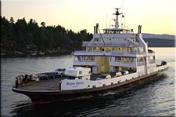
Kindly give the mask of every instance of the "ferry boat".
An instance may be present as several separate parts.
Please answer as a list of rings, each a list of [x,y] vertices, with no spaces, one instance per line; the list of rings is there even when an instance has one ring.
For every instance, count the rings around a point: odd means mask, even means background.
[[[153,50],[149,49],[147,44],[142,37],[141,29],[142,27],[140,24],[138,27],[138,32],[134,33],[132,29],[131,30],[119,27],[119,17],[124,14],[119,12],[119,10],[117,7],[115,14],[115,24],[113,28],[109,28],[103,29],[103,33],[99,33],[99,25],[94,26],[94,34],[92,39],[88,42],[83,42],[83,48],[86,50],[80,51],[74,51],[74,61],[72,67],[63,69],[59,68],[52,72],[33,74],[20,75],[16,77],[15,86],[11,89],[15,92],[23,94],[29,97],[34,103],[37,102],[65,101],[85,98],[89,97],[98,96],[114,90],[118,92],[121,92],[127,89],[141,85],[153,80],[157,79],[156,75],[162,71],[166,70],[168,67],[166,61],[161,61],[161,64],[156,64],[155,53]]]

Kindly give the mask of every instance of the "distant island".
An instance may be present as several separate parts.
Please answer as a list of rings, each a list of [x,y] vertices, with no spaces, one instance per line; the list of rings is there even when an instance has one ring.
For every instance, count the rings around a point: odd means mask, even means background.
[[[93,36],[90,32],[89,34],[86,29],[82,30],[77,33],[72,31],[73,30],[68,30],[63,27],[59,25],[55,26],[46,26],[45,22],[40,22],[41,26],[39,26],[37,22],[33,19],[30,19],[27,23],[25,19],[26,18],[18,19],[15,23],[13,18],[11,17],[8,21],[5,17],[1,17],[1,57],[8,57],[29,56],[56,56],[70,54],[75,50],[81,50],[82,48],[82,42],[85,41],[90,41]],[[143,37],[146,42],[148,42],[149,47],[175,47],[175,40],[173,35],[163,35],[145,34],[144,32]]]
[[[160,34],[151,34],[143,33],[143,39],[147,42],[149,47],[175,47],[176,45],[176,41],[175,43],[176,36],[172,35]]]

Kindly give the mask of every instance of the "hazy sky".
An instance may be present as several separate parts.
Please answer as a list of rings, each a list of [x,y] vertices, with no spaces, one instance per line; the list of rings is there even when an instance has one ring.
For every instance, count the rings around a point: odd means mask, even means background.
[[[39,24],[43,21],[46,22],[46,25],[58,25],[58,24],[63,26],[67,29],[71,29],[76,32],[86,28],[89,32],[93,32],[93,27],[96,23],[100,23],[100,29],[108,27],[114,23],[112,19],[114,18],[113,13],[115,12],[114,8],[121,7],[121,11],[125,14],[125,19],[121,20],[126,23],[125,24],[126,27],[133,28],[136,32],[137,25],[141,24],[143,27],[141,32],[149,33],[153,33],[176,34],[176,0],[2,0],[2,15],[9,19],[10,17],[14,17],[15,21],[20,18],[25,17],[27,21],[32,18],[36,20]]]

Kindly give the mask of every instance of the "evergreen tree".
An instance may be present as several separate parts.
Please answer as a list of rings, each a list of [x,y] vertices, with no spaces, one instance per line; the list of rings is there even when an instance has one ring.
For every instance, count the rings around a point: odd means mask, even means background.
[[[37,22],[33,19],[30,19],[29,22],[26,22],[25,18],[19,19],[15,22],[12,16],[9,21],[4,17],[0,17],[1,23],[1,54],[5,53],[10,56],[16,55],[16,51],[23,53],[25,54],[23,55],[30,55],[32,51],[43,52],[47,54],[54,55],[69,54],[75,50],[80,49],[82,49],[82,42],[85,41],[89,40],[92,38],[92,34],[87,33],[87,30],[81,30],[80,32],[76,33],[71,30],[67,30],[63,27],[59,25],[55,26],[46,26],[46,22],[41,22],[41,27],[39,27]]]

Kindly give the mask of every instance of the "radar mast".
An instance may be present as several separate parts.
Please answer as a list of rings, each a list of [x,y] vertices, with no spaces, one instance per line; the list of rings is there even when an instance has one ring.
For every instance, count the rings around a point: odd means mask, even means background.
[[[116,13],[113,15],[116,15],[115,24],[115,28],[118,29],[119,29],[119,15],[123,14],[119,12],[119,8],[116,8]]]

